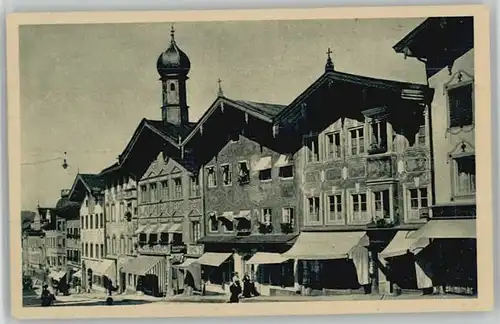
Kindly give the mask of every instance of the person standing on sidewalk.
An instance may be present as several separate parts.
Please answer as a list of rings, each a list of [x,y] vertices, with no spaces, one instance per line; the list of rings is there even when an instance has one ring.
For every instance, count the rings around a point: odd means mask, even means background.
[[[239,303],[239,299],[240,295],[242,292],[241,283],[240,285],[239,279],[237,275],[236,274],[233,278],[233,279],[229,288],[230,288],[230,296],[229,303]]]

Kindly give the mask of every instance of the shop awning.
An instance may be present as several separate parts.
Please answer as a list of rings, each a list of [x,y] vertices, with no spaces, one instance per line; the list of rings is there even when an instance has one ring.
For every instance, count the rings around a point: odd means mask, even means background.
[[[182,224],[176,223],[174,224],[173,224],[169,227],[168,232],[169,233],[182,233]]]
[[[66,272],[64,271],[52,271],[51,273],[50,271],[49,278],[50,276],[53,280],[58,281],[63,278],[66,274]]]
[[[175,265],[172,265],[174,268],[185,269],[194,264],[197,259],[193,258],[186,258],[183,263]]]
[[[272,160],[270,156],[266,156],[268,157],[261,157],[259,161],[256,164],[254,168],[255,171],[260,171],[273,168],[272,167]]]
[[[209,252],[205,253],[199,258],[195,261],[199,264],[217,267],[219,266],[227,260],[232,254],[233,253],[220,253]]]
[[[148,226],[144,231],[145,234],[149,234],[156,233],[158,228],[159,228],[159,225],[157,224],[152,224]]]
[[[287,258],[278,253],[257,252],[245,263],[250,264],[279,264],[284,262],[288,260]]]
[[[136,229],[135,234],[140,234],[144,232],[144,230],[149,226],[147,225],[143,225],[139,226],[137,230]]]
[[[164,224],[166,223],[162,224],[161,224],[157,227],[156,232],[159,234],[163,233],[167,233],[168,227],[169,229],[169,224]]]
[[[236,219],[250,219],[251,210],[243,210],[233,216]]]
[[[280,156],[275,164],[275,167],[282,167],[286,166],[291,165],[293,164],[291,156],[287,155],[280,155]]]
[[[78,278],[82,278],[82,272],[83,271],[79,270],[73,274],[73,276]]]
[[[419,239],[411,238],[411,235],[416,231],[399,231],[392,240],[386,248],[379,254],[381,258],[386,258],[404,255],[409,252],[415,254],[425,247],[430,243],[429,239],[423,238]]]
[[[122,272],[127,273],[135,274],[140,276],[144,275],[156,265],[163,261],[164,257],[150,256],[141,256],[141,255],[131,260],[122,268]]]
[[[234,213],[233,212],[229,212],[228,211],[224,212],[220,215],[218,215],[218,218],[224,218],[230,221],[232,221],[234,217]]]
[[[303,232],[298,236],[297,240],[290,250],[282,254],[282,256],[288,259],[315,260],[323,260],[349,258],[350,253],[358,246],[368,246],[368,238],[365,232]]]
[[[446,239],[450,239],[457,238],[455,239],[470,238],[472,239],[476,238],[476,219],[431,219],[417,231],[411,235],[411,238],[431,238],[436,239],[441,238]]]
[[[104,259],[102,259],[100,263],[96,269],[94,269],[94,274],[102,276],[105,276],[111,279],[115,279],[113,278],[116,277],[116,273],[115,264],[114,260]]]

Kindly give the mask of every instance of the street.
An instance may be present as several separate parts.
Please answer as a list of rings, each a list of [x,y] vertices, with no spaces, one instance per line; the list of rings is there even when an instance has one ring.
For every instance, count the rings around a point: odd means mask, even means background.
[[[351,301],[372,300],[394,300],[413,299],[417,300],[428,299],[453,299],[474,298],[476,297],[453,295],[433,295],[405,294],[397,296],[376,294],[370,295],[352,294],[354,295],[320,296],[261,296],[250,298],[244,298],[239,301],[243,303],[268,302],[294,302],[317,301],[343,301],[347,300]],[[223,295],[213,296],[201,296],[197,295],[191,296],[187,296],[181,295],[161,298],[157,298],[145,295],[134,295],[120,295],[112,296],[113,300],[113,305],[141,305],[153,303],[227,303],[228,297]],[[53,307],[72,306],[105,306],[107,295],[101,292],[86,294],[77,294],[66,296],[57,296]],[[24,307],[40,307],[39,293],[37,291],[23,292],[23,303]]]

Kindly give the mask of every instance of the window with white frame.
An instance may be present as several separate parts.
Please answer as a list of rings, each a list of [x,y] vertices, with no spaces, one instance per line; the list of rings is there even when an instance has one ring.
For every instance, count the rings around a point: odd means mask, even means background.
[[[320,220],[320,198],[318,197],[309,197],[308,199],[307,197],[308,210],[307,208],[308,214],[308,218],[307,218],[309,222],[319,222]]]
[[[244,184],[249,183],[250,179],[250,174],[247,162],[245,161],[242,161],[238,162],[238,181],[240,184]]]
[[[195,244],[201,237],[201,226],[199,221],[193,221],[192,224],[191,229],[192,227],[192,240]]]
[[[282,209],[282,223],[286,224],[290,224],[293,225],[294,215],[294,209],[289,207],[287,207]]]
[[[426,145],[426,130],[425,125],[421,125],[416,136],[416,140],[417,146],[422,147]]]
[[[194,175],[190,176],[190,196],[192,197],[196,197],[200,196],[201,193],[200,192],[199,179],[197,175]]]
[[[214,166],[210,166],[206,168],[207,174],[207,178],[208,186],[209,188],[213,188],[217,186],[217,180],[215,168]]]
[[[476,176],[475,155],[469,155],[467,156],[457,157],[453,159],[454,163],[454,192],[456,196],[464,196],[471,195],[475,194],[476,190]]]
[[[263,224],[268,225],[272,224],[272,209],[268,208],[265,208],[261,210],[260,221]]]
[[[141,188],[141,202],[145,203],[149,202],[148,196],[148,192],[147,187],[146,185],[142,185]]]
[[[332,133],[326,134],[326,147],[325,154],[327,159],[337,159],[341,158],[342,155],[341,150],[341,136],[340,132],[334,132]]]
[[[364,137],[364,131],[363,127],[359,127],[361,128],[351,129],[350,132],[350,140],[349,140],[351,156],[352,155],[354,156],[362,154],[365,152]]]
[[[156,202],[157,200],[157,184],[155,183],[151,183],[150,186],[150,194],[151,198],[150,202]]]
[[[279,169],[279,175],[280,179],[292,179],[294,176],[294,166],[292,165],[287,165],[285,166],[281,166]]]
[[[373,198],[373,206],[374,214],[375,218],[379,219],[382,218],[390,218],[390,193],[389,188],[385,190],[372,192]]]
[[[449,111],[449,127],[460,127],[472,125],[474,121],[474,115],[473,111],[474,107],[473,96],[473,83],[468,83],[452,87],[447,90],[448,103]]]
[[[268,181],[272,180],[272,169],[270,168],[262,170],[259,171],[259,180],[262,181]]]
[[[407,190],[408,194],[408,208],[409,206],[408,219],[411,220],[420,220],[420,209],[428,207],[428,190],[425,186],[420,188],[413,188]]]
[[[367,194],[365,193],[353,193],[351,195],[352,217],[352,221],[355,222],[362,222],[369,221],[369,215],[367,207]]]
[[[316,135],[311,135],[304,138],[304,142],[306,149],[306,161],[309,163],[318,162],[319,160],[319,153],[318,136]]]
[[[169,200],[170,193],[169,192],[169,185],[167,180],[165,180],[161,182],[161,189],[162,195],[161,193],[162,199],[163,200]]]
[[[342,195],[340,194],[336,194],[332,195],[328,195],[328,221],[332,222],[339,221],[343,220],[342,199]]]
[[[178,177],[173,179],[174,185],[174,199],[181,199],[183,196],[182,177]]]
[[[231,166],[228,164],[223,164],[222,166],[221,164],[222,174],[222,181],[224,186],[231,186],[232,184],[232,173]]]
[[[371,144],[372,148],[377,149],[387,149],[387,124],[386,120],[380,120],[376,119],[371,122],[370,125],[372,133],[371,134]]]

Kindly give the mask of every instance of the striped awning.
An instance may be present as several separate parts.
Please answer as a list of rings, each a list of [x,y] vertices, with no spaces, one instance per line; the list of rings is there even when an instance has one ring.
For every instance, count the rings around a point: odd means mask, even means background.
[[[122,272],[127,273],[139,275],[141,276],[144,275],[156,265],[164,260],[164,257],[150,256],[146,256],[140,255],[135,258],[131,260],[122,268]]]
[[[73,276],[78,278],[82,278],[82,272],[83,271],[79,270],[73,274]]]
[[[50,276],[53,280],[58,281],[62,279],[66,274],[66,272],[64,271],[52,271],[51,273],[50,271],[49,278]]]
[[[218,218],[224,218],[230,221],[233,220],[234,216],[234,213],[232,212],[227,211],[225,212],[221,213],[223,214],[218,215]]]
[[[411,238],[452,239],[463,239],[465,238],[476,239],[476,219],[432,219],[411,235]]]
[[[256,171],[260,171],[273,168],[272,167],[272,160],[271,156],[267,156],[265,157],[261,157],[259,161],[258,161],[253,169]]]
[[[94,269],[94,274],[95,274],[99,276],[105,276],[114,281],[116,280],[116,272],[115,261],[113,260],[106,259],[102,259],[100,263],[96,269]]]
[[[249,210],[243,210],[233,216],[236,219],[240,219],[244,218],[245,219],[249,219],[250,217],[251,211]]]
[[[168,233],[182,233],[182,224],[178,223],[173,223],[168,229]]]
[[[157,229],[157,233],[162,234],[160,233],[165,233],[169,232],[167,231],[170,225],[166,223],[162,223],[164,224],[160,224]]]
[[[357,246],[368,245],[368,238],[365,232],[302,232],[299,235],[297,240],[290,250],[282,254],[282,256],[288,259],[315,260],[325,260],[349,258],[351,253]]]
[[[257,252],[245,263],[250,264],[279,264],[284,262],[288,260],[287,258],[282,256],[281,254],[277,253]]]
[[[144,233],[144,230],[149,226],[147,225],[141,225],[135,232],[135,234],[139,234]]]
[[[198,259],[192,258],[186,258],[183,263],[175,265],[173,265],[173,267],[181,269],[184,269],[190,267]]]
[[[204,253],[201,257],[196,260],[197,263],[203,265],[218,267],[228,259],[232,254],[233,253],[222,253],[206,252],[208,253]]]
[[[159,228],[159,225],[157,224],[152,224],[148,226],[144,231],[145,234],[151,234],[156,233],[158,228]]]
[[[426,246],[430,243],[429,239],[421,238],[423,239],[415,238],[411,238],[411,235],[416,231],[399,231],[391,241],[387,247],[378,255],[383,258],[387,258],[399,256],[407,254],[408,252],[413,253],[417,253]]]

